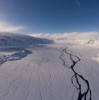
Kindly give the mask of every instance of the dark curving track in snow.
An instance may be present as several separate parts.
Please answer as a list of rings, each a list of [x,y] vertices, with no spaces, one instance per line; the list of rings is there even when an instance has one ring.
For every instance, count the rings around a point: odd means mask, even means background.
[[[62,61],[63,62],[63,66],[70,68],[73,72],[75,74],[71,77],[71,81],[73,85],[74,85],[78,92],[78,95],[77,100],[92,100],[92,94],[88,80],[87,80],[81,75],[75,71],[75,67],[78,62],[80,62],[80,58],[78,56],[74,55],[71,53],[67,52],[67,49],[62,49],[60,57],[59,57]],[[70,59],[72,63],[71,66],[68,67],[66,64],[66,62],[64,58],[62,57],[66,54],[69,55]],[[83,83],[81,83],[81,79],[86,85],[87,86],[85,91],[83,92],[82,93],[83,88],[86,88],[84,87],[83,87]],[[75,57],[77,60],[76,61],[72,58]],[[76,84],[75,86],[74,81],[75,79]]]

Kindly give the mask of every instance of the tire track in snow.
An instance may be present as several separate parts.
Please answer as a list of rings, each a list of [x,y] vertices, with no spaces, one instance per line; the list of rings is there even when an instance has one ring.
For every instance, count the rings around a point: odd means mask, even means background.
[[[75,68],[76,64],[80,61],[80,58],[78,56],[74,55],[71,53],[67,52],[67,49],[62,49],[62,50],[61,54],[59,58],[62,60],[63,64],[63,66],[64,66],[71,69],[72,70],[74,74],[71,78],[71,81],[72,83],[75,87],[78,92],[78,96],[77,100],[92,100],[92,94],[88,80],[86,80],[83,76],[76,72],[74,68]],[[68,54],[70,58],[71,62],[72,60],[72,64],[69,68],[66,64],[66,62],[64,58],[62,57],[66,54]],[[83,87],[81,83],[80,84],[80,80],[81,80],[85,83],[87,87],[85,92],[82,92]],[[74,84],[74,78],[76,81],[77,86]],[[73,58],[74,56],[77,60],[76,62]],[[89,98],[88,96],[89,94]]]

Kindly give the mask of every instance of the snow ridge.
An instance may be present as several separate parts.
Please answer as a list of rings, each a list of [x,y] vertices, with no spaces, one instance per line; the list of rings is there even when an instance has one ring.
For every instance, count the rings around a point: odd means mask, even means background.
[[[22,47],[20,46],[25,47],[27,47],[33,45],[38,46],[40,44],[50,44],[54,42],[51,40],[38,38],[29,36],[28,35],[16,34],[12,33],[14,34],[10,33],[0,33],[0,46],[17,46]]]

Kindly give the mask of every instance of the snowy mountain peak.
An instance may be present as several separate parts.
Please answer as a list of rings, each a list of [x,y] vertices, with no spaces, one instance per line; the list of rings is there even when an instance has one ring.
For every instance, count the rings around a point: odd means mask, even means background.
[[[99,47],[99,39],[86,39],[84,40],[76,40],[76,41],[79,45],[90,46]]]
[[[0,46],[20,46],[24,47],[22,46],[26,47],[31,45],[35,45],[36,46],[40,44],[49,44],[54,42],[51,40],[46,39],[42,39],[34,37],[33,37],[26,35],[19,34],[5,33],[0,33]]]

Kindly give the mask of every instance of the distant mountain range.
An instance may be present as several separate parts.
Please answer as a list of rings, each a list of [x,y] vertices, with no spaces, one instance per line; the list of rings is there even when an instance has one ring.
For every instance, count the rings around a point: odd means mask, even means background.
[[[0,33],[0,46],[25,46],[25,47],[33,45],[37,46],[43,44],[50,44],[54,42],[51,40],[38,38],[26,35],[19,34],[9,33]]]

